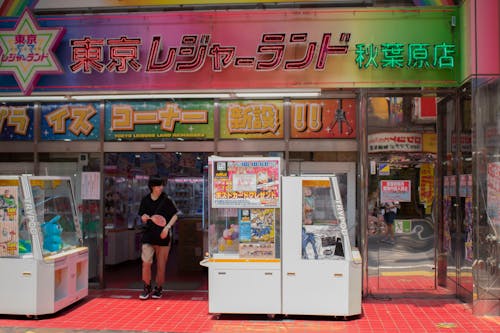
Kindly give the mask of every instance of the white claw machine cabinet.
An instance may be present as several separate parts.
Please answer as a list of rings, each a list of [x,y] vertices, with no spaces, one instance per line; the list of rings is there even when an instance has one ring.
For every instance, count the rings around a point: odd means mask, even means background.
[[[212,156],[209,160],[209,199],[210,205],[208,233],[208,256],[200,264],[209,268],[209,312],[217,316],[224,313],[255,314],[266,314],[271,317],[281,313],[281,300],[280,223],[280,205],[281,193],[280,189],[281,163],[280,158],[249,157],[231,158]]]
[[[282,312],[286,315],[313,315],[350,316],[361,314],[361,306],[362,260],[359,252],[350,242],[344,206],[347,199],[347,176],[334,174],[327,176],[292,176],[282,177],[282,247],[283,305]]]
[[[59,177],[22,175],[20,176],[0,176],[0,298],[0,314],[8,314],[34,316],[54,313],[88,295],[88,248],[82,246],[83,242],[70,177]]]

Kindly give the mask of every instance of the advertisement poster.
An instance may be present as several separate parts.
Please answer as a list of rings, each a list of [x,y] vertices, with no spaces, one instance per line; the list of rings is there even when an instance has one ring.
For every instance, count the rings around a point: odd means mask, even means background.
[[[389,176],[390,174],[391,166],[389,163],[381,162],[383,163],[379,163],[378,168],[378,172],[380,176]]]
[[[368,135],[368,153],[387,152],[421,152],[423,148],[422,137],[422,133],[390,132],[386,133],[376,133]]]
[[[336,138],[356,138],[356,99],[321,99],[319,100],[291,100],[291,129],[290,134],[291,138],[325,138],[329,139]]]
[[[473,260],[473,222],[472,213],[473,215],[472,208],[472,195],[465,197],[465,207],[464,212],[465,214],[464,219],[464,223],[463,223],[465,231],[465,245],[464,243],[465,249],[465,259],[471,264]]]
[[[380,199],[381,203],[392,202],[396,201],[401,202],[411,202],[411,180],[381,180],[380,183]]]
[[[396,126],[402,124],[404,119],[403,118],[403,98],[401,97],[389,97],[389,121],[391,125],[395,125]]]
[[[241,159],[226,159],[214,160],[212,183],[213,194],[212,199],[212,207],[217,208],[279,208],[280,202],[280,158],[265,158],[247,159],[243,158]]]
[[[496,227],[500,226],[500,162],[489,162],[487,169],[487,213],[489,218]]]
[[[250,209],[242,209],[240,210],[239,211],[239,238],[240,242],[250,242],[251,238],[252,232],[251,226]]]
[[[406,220],[396,219],[394,222],[394,232],[397,234],[410,233],[412,229],[412,220]]]
[[[100,172],[81,172],[81,200],[100,200]]]
[[[244,209],[240,210],[240,224],[239,228],[240,234],[239,255],[243,258],[275,258],[275,252],[274,238],[275,234],[275,208],[267,208],[265,209]]]
[[[432,204],[434,197],[434,167],[432,163],[423,163],[420,168],[420,183],[418,188],[419,192],[420,202],[424,204],[426,214],[432,214]]]
[[[443,229],[443,249],[446,253],[451,251],[451,224],[453,224],[451,210],[452,212],[452,196],[450,188],[451,188],[454,181],[454,176],[444,176],[443,183],[443,220],[444,224]]]
[[[0,186],[0,256],[18,256],[19,252],[19,225],[18,191],[18,187],[14,186]]]

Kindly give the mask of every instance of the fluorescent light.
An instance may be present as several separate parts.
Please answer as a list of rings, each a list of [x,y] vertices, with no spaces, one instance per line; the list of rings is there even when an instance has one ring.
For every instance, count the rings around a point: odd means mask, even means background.
[[[295,97],[319,97],[321,94],[321,90],[317,89],[312,90],[310,89],[269,89],[260,91],[254,90],[249,90],[235,91],[235,97],[244,98],[272,98]]]
[[[118,100],[140,100],[163,99],[208,99],[217,98],[221,99],[242,98],[273,98],[296,97],[306,98],[317,97],[321,96],[321,90],[289,89],[290,90],[269,89],[264,90],[244,90],[229,92],[215,92],[199,93],[181,92],[177,93],[173,92],[166,93],[136,94],[131,93],[127,94],[85,95],[62,95],[50,96],[46,95],[30,96],[0,96],[0,102],[60,102],[83,101]]]
[[[4,96],[0,97],[0,102],[30,102],[49,101],[66,101],[68,97],[64,96]]]
[[[321,93],[317,92],[292,92],[286,93],[288,92],[278,93],[269,93],[263,92],[261,93],[235,93],[235,96],[241,98],[273,98],[294,97],[300,97],[304,98],[309,97],[319,97]]]
[[[110,95],[76,95],[71,97],[71,100],[80,101],[110,100],[127,100],[150,99],[174,99],[191,98],[195,99],[212,98],[228,98],[232,96],[227,93],[179,93],[177,94],[173,93],[170,94],[144,94]]]

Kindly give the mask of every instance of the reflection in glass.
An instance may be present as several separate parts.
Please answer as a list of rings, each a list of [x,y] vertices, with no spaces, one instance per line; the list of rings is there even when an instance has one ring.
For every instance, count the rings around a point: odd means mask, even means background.
[[[346,196],[346,186],[341,187],[344,191],[340,198],[337,198],[330,179],[307,179],[302,181],[302,230],[301,258],[307,260],[313,259],[320,260],[335,260],[344,258],[343,234],[341,228],[341,222],[345,220],[345,213],[343,209],[343,205],[338,205],[337,201],[345,204]],[[331,179],[339,179],[341,184],[346,184],[347,178],[345,174],[342,174],[337,177]]]

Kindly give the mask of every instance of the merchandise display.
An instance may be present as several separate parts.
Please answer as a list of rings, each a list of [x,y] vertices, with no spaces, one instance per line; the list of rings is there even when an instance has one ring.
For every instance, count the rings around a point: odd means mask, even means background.
[[[281,313],[281,270],[279,233],[281,217],[280,203],[281,193],[280,188],[281,162],[279,158],[225,158],[213,156],[209,158],[209,180],[210,208],[208,228],[208,247],[209,257],[200,263],[209,269],[209,312],[214,314],[231,313],[264,313],[271,316]]]
[[[1,236],[0,247],[0,265],[2,272],[0,276],[0,294],[10,302],[0,302],[0,314],[16,314],[32,316],[54,313],[83,298],[88,295],[88,249],[84,246],[70,177],[35,176],[23,175],[21,176],[0,176],[0,202],[2,203],[0,221]]]
[[[209,268],[209,312],[218,316],[224,313],[244,313],[299,315],[355,316],[361,313],[362,283],[362,259],[359,251],[351,245],[345,204],[348,200],[348,181],[347,172],[322,176],[281,176],[280,158],[232,158],[210,157],[209,162],[209,180],[210,208],[208,234],[208,255],[200,264]]]

